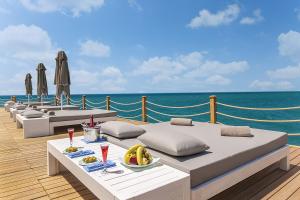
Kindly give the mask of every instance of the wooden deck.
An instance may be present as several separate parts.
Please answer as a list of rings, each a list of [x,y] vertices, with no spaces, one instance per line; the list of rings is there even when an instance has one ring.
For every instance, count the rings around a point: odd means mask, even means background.
[[[26,139],[22,139],[22,129],[16,129],[16,124],[9,118],[9,114],[0,108],[0,200],[13,199],[62,199],[66,200],[71,199],[97,199],[94,195],[71,174],[67,172],[57,176],[51,177],[47,176],[46,167],[46,141],[50,139],[63,138],[68,136],[62,129],[60,133],[54,136]],[[275,199],[282,200],[287,199],[300,200],[300,148],[294,147],[290,147],[291,170],[288,173],[278,169],[275,165],[268,168],[251,177],[227,190],[213,198],[214,200],[221,199],[234,199],[238,200],[245,199]],[[79,131],[75,135],[80,135],[83,133]]]

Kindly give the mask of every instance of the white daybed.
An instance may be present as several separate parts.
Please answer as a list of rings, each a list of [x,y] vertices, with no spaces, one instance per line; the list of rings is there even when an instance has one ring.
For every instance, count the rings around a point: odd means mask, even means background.
[[[18,113],[16,116],[17,128],[23,128],[24,138],[44,136],[53,135],[54,133],[54,128],[57,127],[74,125],[78,125],[84,122],[88,123],[91,115],[93,115],[95,122],[100,121],[106,121],[115,120],[117,112],[113,111],[109,111],[100,109],[96,109],[92,110],[63,110],[55,111],[55,115],[51,116],[46,114],[39,118],[27,118]]]

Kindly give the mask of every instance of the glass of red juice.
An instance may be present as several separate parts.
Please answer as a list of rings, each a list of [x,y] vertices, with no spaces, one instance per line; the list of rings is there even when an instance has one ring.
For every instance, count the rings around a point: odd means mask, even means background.
[[[103,162],[106,162],[107,161],[107,157],[109,145],[107,144],[100,144],[100,146],[102,154],[102,158]]]
[[[73,143],[74,129],[75,128],[69,128],[68,131],[70,141],[70,145],[72,148]]]

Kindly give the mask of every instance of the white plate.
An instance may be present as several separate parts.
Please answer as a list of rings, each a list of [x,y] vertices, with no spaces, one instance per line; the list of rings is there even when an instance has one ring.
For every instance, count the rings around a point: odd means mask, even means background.
[[[123,159],[120,158],[120,163],[125,166],[131,168],[145,168],[153,165],[157,163],[159,163],[157,162],[161,159],[159,158],[153,158],[152,162],[150,164],[144,165],[135,165],[129,164],[131,165],[126,164]]]
[[[73,152],[67,152],[66,150],[67,148],[63,151],[63,154],[75,153]],[[81,150],[84,148],[84,147],[77,147],[79,152]],[[77,151],[76,150],[76,152],[77,152]]]
[[[82,158],[79,162],[79,165],[84,166],[91,164],[93,164],[97,162],[101,162],[102,161],[97,158],[97,160],[95,162],[89,163],[84,162]]]

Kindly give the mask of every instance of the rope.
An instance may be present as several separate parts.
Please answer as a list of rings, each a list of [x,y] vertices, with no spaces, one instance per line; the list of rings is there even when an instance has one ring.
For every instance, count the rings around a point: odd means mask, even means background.
[[[300,109],[300,106],[291,107],[275,108],[260,108],[246,107],[236,106],[222,103],[218,102],[217,103],[217,104],[222,106],[229,107],[237,109],[250,110],[257,110],[268,111],[285,110]]]
[[[118,102],[111,100],[111,102],[119,105],[125,105],[123,106],[133,105],[141,103],[141,101],[128,103],[124,103]]]
[[[147,103],[160,107],[167,108],[181,109],[188,108],[200,107],[201,106],[207,105],[210,103],[208,102],[200,104],[193,105],[187,106],[168,106],[154,103],[150,101],[147,101]]]
[[[78,106],[78,107],[82,107],[81,104],[77,104],[70,102],[72,106],[73,105]]]
[[[138,115],[129,117],[127,117],[119,115],[117,116],[121,118],[132,119],[137,118],[141,116],[141,114]]]
[[[163,113],[153,110],[149,108],[146,109],[153,112],[154,112],[154,113],[166,116],[173,117],[191,117],[205,115],[205,114],[209,114],[211,112],[205,112],[196,114],[186,115],[175,115]]]
[[[231,118],[243,120],[248,121],[261,122],[276,123],[287,123],[296,122],[300,122],[300,119],[294,120],[267,120],[259,119],[247,118],[235,116],[226,114],[219,112],[217,112],[217,114]]]
[[[94,106],[87,103],[86,102],[86,106],[91,107],[89,108],[96,109],[94,108],[99,109],[101,109],[106,107],[107,106],[102,106],[100,107]]]
[[[123,110],[116,108],[112,106],[109,106],[112,108],[117,111],[124,112],[133,112],[141,110],[141,108],[134,109],[130,110]]]
[[[82,100],[81,99],[77,100],[76,100],[69,98],[70,102],[80,103],[79,102],[81,103]],[[58,100],[59,100],[59,99],[58,98]]]
[[[160,123],[164,121],[161,121],[149,115],[147,115],[147,117],[155,121]]]
[[[91,104],[95,104],[93,105],[97,104],[101,104],[106,103],[106,100],[99,102],[95,102],[89,101],[87,98],[86,101],[87,102]]]

